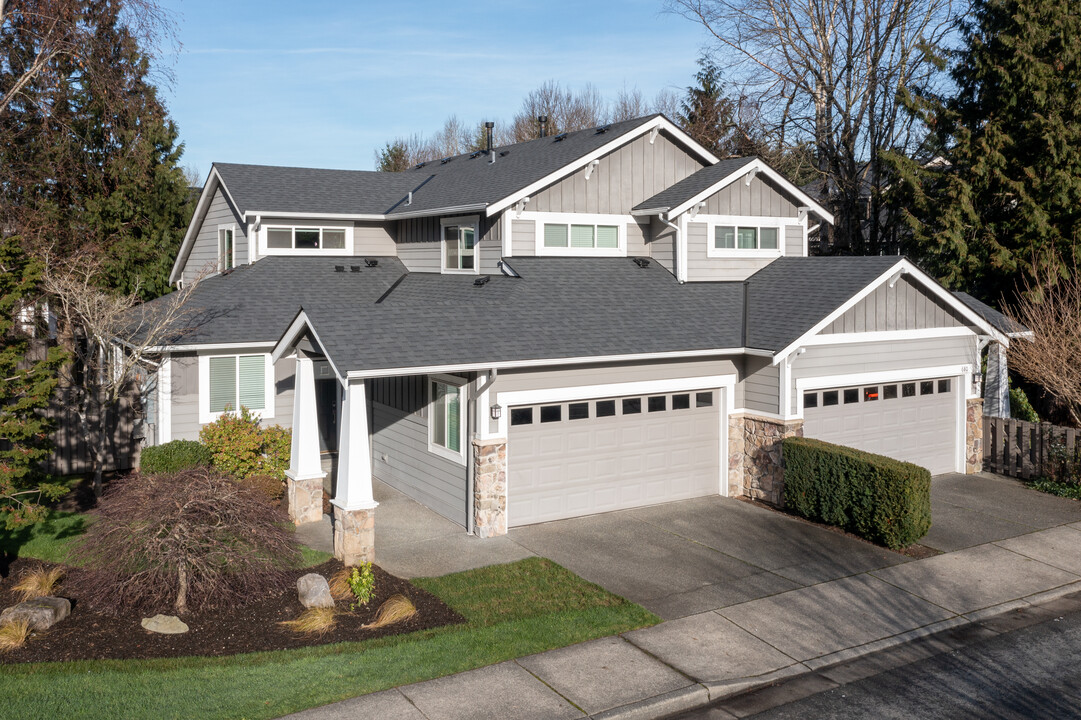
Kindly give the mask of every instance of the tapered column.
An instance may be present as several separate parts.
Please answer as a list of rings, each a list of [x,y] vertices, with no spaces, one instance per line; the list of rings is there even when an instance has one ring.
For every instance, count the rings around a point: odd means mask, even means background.
[[[290,518],[297,524],[317,522],[322,519],[322,497],[325,474],[321,469],[318,429],[318,421],[313,363],[310,358],[298,357],[296,363],[291,443],[290,466],[286,472],[288,501]]]
[[[377,505],[373,495],[367,400],[364,381],[347,384],[345,392],[340,428],[338,471],[334,500],[334,555],[347,566],[374,560],[374,512]]]

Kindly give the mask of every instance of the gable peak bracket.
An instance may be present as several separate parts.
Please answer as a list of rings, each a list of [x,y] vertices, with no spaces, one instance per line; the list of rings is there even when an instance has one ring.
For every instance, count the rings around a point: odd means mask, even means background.
[[[759,167],[753,167],[747,174],[744,181],[746,186],[750,186],[751,183],[759,171]]]
[[[649,139],[649,144],[653,145],[658,134],[660,129],[659,125],[652,128],[650,132]]]
[[[586,167],[584,176],[586,181],[589,180],[593,171],[600,163],[600,159],[595,159],[588,163]]]
[[[531,198],[527,196],[518,201],[514,206],[515,216],[516,219],[520,217],[526,206],[529,202]]]
[[[804,223],[808,217],[810,213],[810,209],[807,205],[798,207],[797,222]]]
[[[901,268],[889,279],[888,283],[888,287],[892,289],[902,276],[908,273],[908,270],[904,268]]]
[[[693,220],[705,206],[707,204],[703,201],[695,204],[691,209],[689,213],[689,219]]]

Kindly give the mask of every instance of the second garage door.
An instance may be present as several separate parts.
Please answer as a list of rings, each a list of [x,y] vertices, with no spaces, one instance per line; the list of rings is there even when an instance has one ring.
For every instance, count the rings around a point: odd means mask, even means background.
[[[955,378],[934,379],[866,386],[834,388],[804,392],[804,435],[914,463],[927,468],[933,475],[955,471],[957,464],[958,387]]]
[[[713,494],[720,492],[720,478],[722,390],[710,390],[667,394],[598,399],[511,408],[508,456],[508,521],[511,526],[554,520]]]

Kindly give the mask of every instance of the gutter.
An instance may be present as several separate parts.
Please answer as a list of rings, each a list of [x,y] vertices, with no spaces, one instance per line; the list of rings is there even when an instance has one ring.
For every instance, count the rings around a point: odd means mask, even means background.
[[[465,205],[437,208],[426,210],[387,214],[383,219],[389,220],[408,219],[419,217],[425,217],[435,215],[448,215],[484,211],[488,206],[488,202]]]

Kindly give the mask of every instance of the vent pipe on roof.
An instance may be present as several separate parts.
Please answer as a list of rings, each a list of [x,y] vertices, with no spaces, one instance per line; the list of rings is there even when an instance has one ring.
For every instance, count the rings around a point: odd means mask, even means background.
[[[540,115],[536,117],[539,124],[539,138],[543,138],[546,137],[547,124],[548,120],[548,115]]]
[[[495,154],[493,151],[493,134],[494,122],[488,121],[484,123],[486,131],[487,149],[489,157],[489,163],[495,163]]]

